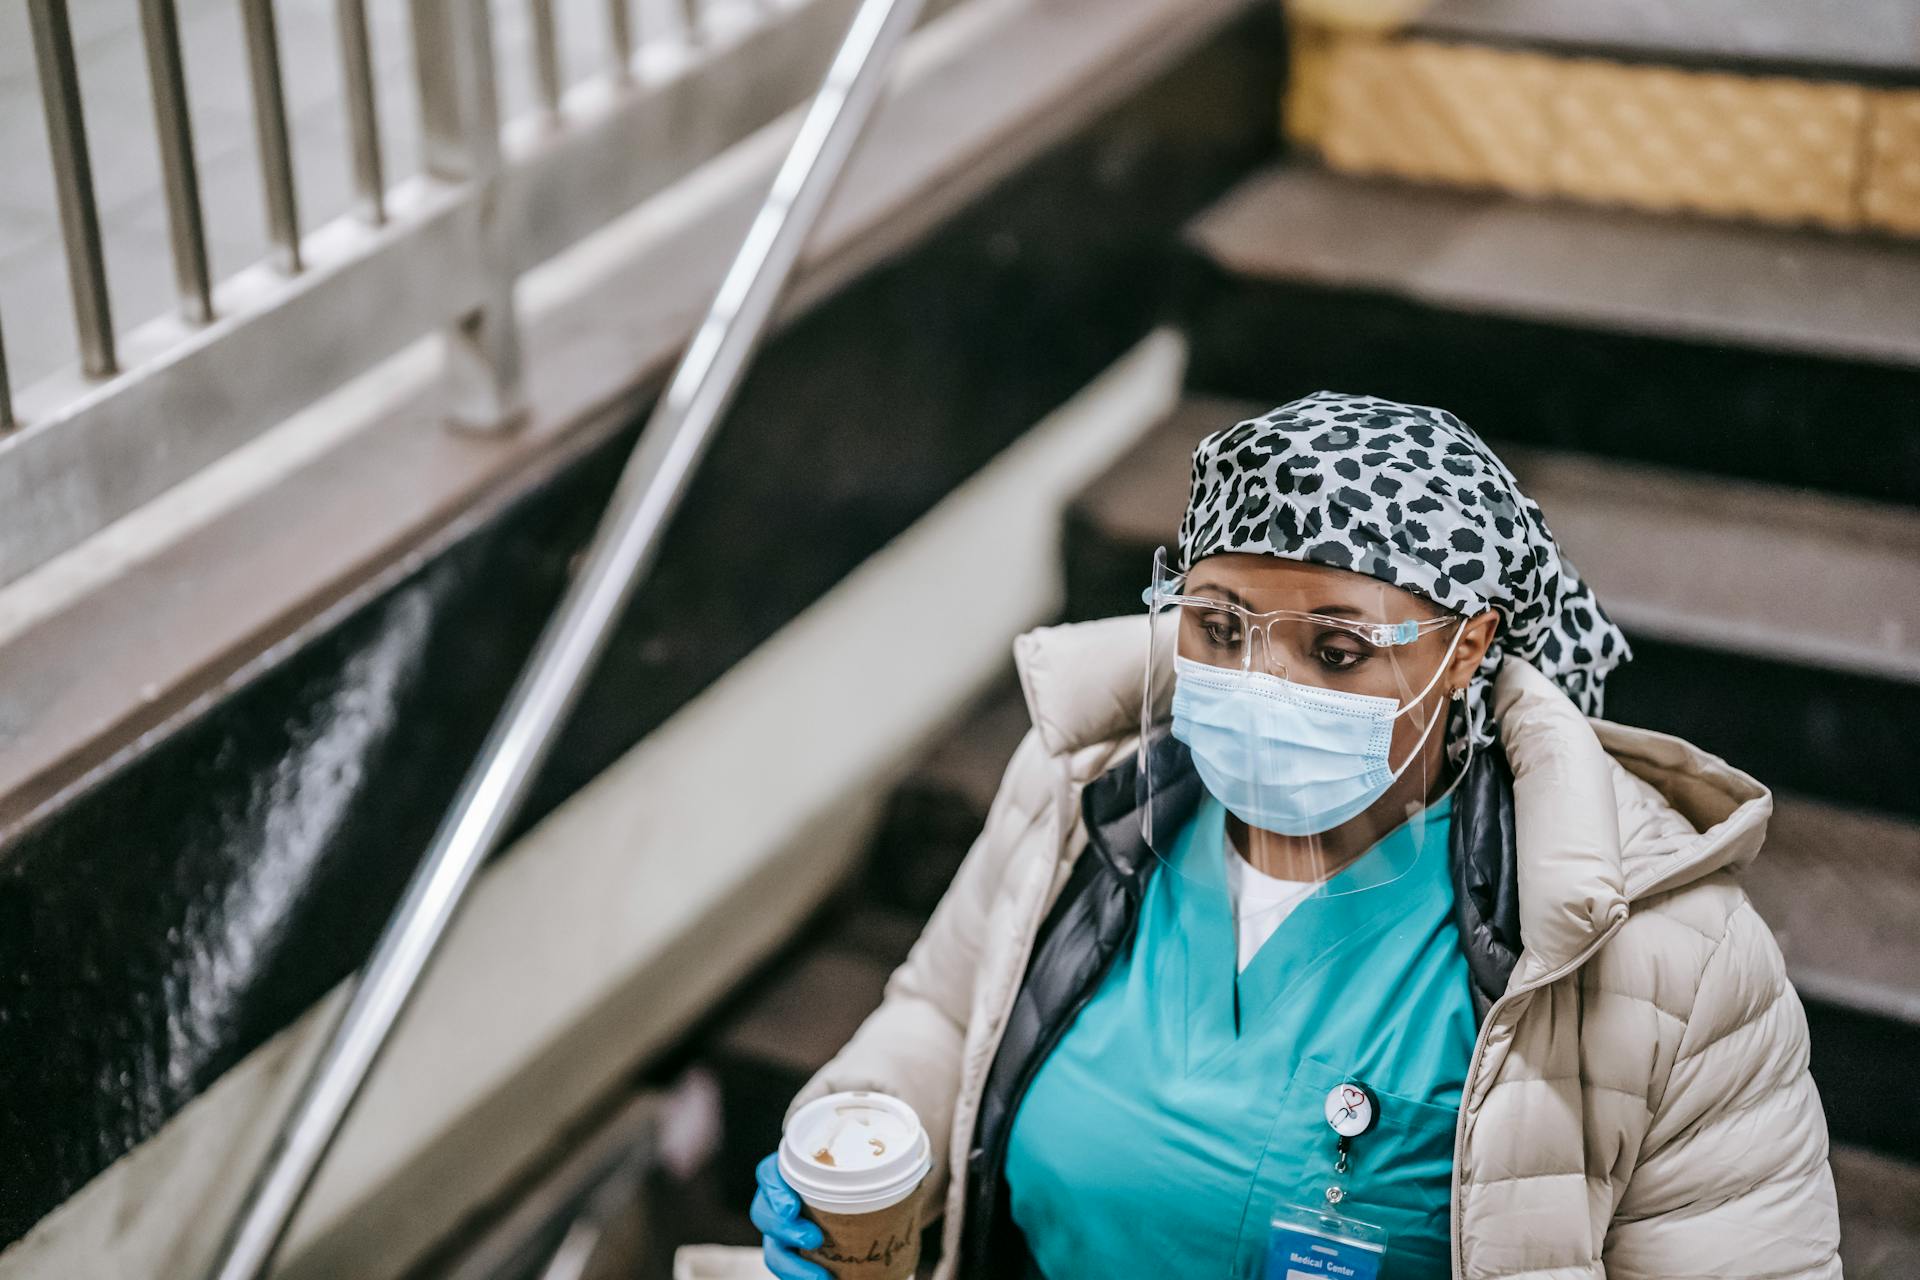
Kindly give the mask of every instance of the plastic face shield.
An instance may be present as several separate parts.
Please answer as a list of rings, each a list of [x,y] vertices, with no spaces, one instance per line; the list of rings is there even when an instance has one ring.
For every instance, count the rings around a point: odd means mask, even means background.
[[[1188,575],[1172,571],[1164,548],[1155,555],[1146,599],[1150,622],[1137,777],[1143,834],[1166,868],[1237,905],[1241,927],[1256,927],[1264,910],[1279,920],[1308,899],[1381,891],[1446,851],[1429,831],[1428,806],[1438,800],[1446,756],[1431,741],[1446,732],[1450,692],[1443,679],[1465,620],[1366,575],[1256,555],[1218,555],[1201,560]]]

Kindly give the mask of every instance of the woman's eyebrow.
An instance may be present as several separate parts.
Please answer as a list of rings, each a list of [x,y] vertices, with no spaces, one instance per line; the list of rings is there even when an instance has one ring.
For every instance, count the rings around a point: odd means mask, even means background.
[[[1187,588],[1187,593],[1198,596],[1203,594],[1220,599],[1257,613],[1238,592],[1224,585],[1211,582],[1204,582]],[[1366,610],[1347,604],[1335,602],[1316,606],[1302,611],[1326,616],[1348,617],[1364,620],[1368,617]]]
[[[1188,593],[1196,595],[1208,593],[1251,611],[1244,598],[1230,588],[1219,584],[1210,582],[1188,587]]]

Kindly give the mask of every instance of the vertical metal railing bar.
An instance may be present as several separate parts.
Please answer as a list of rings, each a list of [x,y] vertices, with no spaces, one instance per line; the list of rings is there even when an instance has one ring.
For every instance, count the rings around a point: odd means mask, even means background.
[[[274,246],[276,264],[288,275],[301,271],[300,234],[273,0],[241,0],[241,8],[252,96],[255,133],[261,166],[270,239]]]
[[[471,174],[461,129],[460,107],[451,50],[452,39],[447,0],[408,0],[415,68],[415,81],[420,111],[422,167],[430,176],[443,181],[462,181]]]
[[[912,28],[923,0],[863,0],[747,235],[646,424],[580,564],[355,986],[350,1001],[282,1126],[208,1274],[216,1280],[256,1280],[265,1273],[303,1196],[480,866],[514,817],[637,585],[654,565],[661,539],[730,402],[796,262],[882,92],[894,50]]]
[[[28,0],[28,11],[55,180],[56,194],[83,371],[91,378],[112,377],[117,364],[97,208],[66,0]]]
[[[562,91],[562,76],[553,0],[528,0],[533,39],[533,52],[536,76],[543,108],[551,120],[559,117]]]
[[[10,431],[17,425],[14,413],[5,349],[4,330],[0,327],[0,433]]]
[[[336,20],[349,127],[354,186],[362,217],[372,226],[383,226],[386,220],[384,170],[368,30],[364,0],[336,0]]]
[[[631,79],[634,48],[633,28],[628,0],[606,0],[610,55],[616,79],[623,81]]]
[[[212,319],[210,277],[191,120],[189,112],[175,0],[140,0],[141,20],[159,148],[176,286],[182,315],[189,323],[204,324]]]

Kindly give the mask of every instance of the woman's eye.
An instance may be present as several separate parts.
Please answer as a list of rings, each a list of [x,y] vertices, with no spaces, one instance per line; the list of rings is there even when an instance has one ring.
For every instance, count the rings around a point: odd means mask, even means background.
[[[1202,619],[1201,625],[1203,633],[1209,642],[1218,646],[1226,646],[1238,643],[1240,631],[1237,623],[1232,619],[1220,616]]]
[[[1327,669],[1337,671],[1349,670],[1364,661],[1367,655],[1357,649],[1333,644],[1322,644],[1316,651],[1316,659]]]

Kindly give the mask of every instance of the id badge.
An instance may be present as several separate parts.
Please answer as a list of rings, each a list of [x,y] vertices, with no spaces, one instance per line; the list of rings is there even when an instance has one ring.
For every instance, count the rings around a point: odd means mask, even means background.
[[[1384,1261],[1388,1237],[1385,1229],[1323,1209],[1281,1204],[1273,1213],[1265,1266],[1259,1280],[1377,1280]]]

